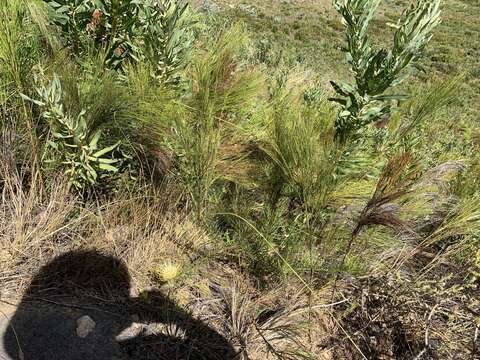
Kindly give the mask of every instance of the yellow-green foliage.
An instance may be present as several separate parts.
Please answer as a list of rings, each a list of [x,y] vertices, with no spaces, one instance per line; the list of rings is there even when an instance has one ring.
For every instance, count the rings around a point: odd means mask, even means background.
[[[386,30],[386,22],[399,17],[406,1],[384,2],[367,35],[366,26],[379,0],[348,0],[336,2],[346,21],[355,20],[347,29],[355,85],[335,85],[341,96],[340,106],[326,100],[332,93],[327,81],[346,78],[347,69],[339,60],[342,27],[333,7],[312,2],[297,2],[295,7],[273,0],[227,10],[220,5],[219,15],[192,14],[199,24],[173,20],[175,11],[162,18],[162,29],[134,13],[127,28],[113,29],[108,25],[113,13],[99,21],[97,8],[85,7],[79,27],[50,28],[38,2],[12,0],[0,9],[0,101],[0,234],[0,264],[11,280],[24,275],[55,252],[78,247],[94,247],[125,259],[137,285],[188,289],[198,278],[208,290],[194,296],[218,296],[217,273],[239,273],[255,287],[255,299],[265,290],[280,286],[285,301],[295,301],[289,293],[304,294],[313,310],[317,289],[329,289],[328,303],[361,277],[367,283],[373,273],[381,279],[394,272],[414,287],[416,279],[442,278],[469,279],[468,286],[457,287],[462,296],[447,298],[447,306],[462,308],[479,274],[476,264],[480,223],[478,133],[471,114],[478,114],[473,39],[480,8],[470,4],[471,16],[457,0],[446,0],[446,21],[438,25],[437,0],[423,0],[405,13],[396,30]],[[221,316],[233,316],[229,336],[263,346],[278,296],[265,302],[266,311],[248,315],[242,306],[222,303]],[[426,75],[418,72],[397,91],[412,97],[391,97],[390,89],[413,59],[426,67]],[[425,327],[409,329],[414,343],[424,347]],[[331,338],[315,344],[312,330],[306,338],[312,349],[328,348]],[[69,193],[67,184],[89,189],[80,199]],[[435,24],[439,30],[440,39],[424,49]],[[34,69],[45,69],[45,83],[34,84]],[[470,36],[460,28],[454,9],[461,10]],[[414,20],[428,20],[422,31],[411,33]],[[370,358],[377,357],[362,339],[360,350]],[[416,357],[407,345],[402,355],[392,350],[393,357]],[[384,42],[385,33],[397,33],[393,46]],[[66,41],[62,50],[51,52],[59,38]],[[182,2],[168,2],[183,17]],[[151,26],[147,45],[139,31]],[[356,308],[355,299],[343,297],[341,303]],[[446,74],[451,62],[462,74]],[[335,314],[338,305],[319,305]],[[313,323],[319,319],[299,307],[294,311],[307,313]],[[354,311],[338,318],[337,325],[345,322]],[[449,27],[457,31],[452,39],[446,34]],[[118,39],[114,35],[131,33],[131,38]],[[226,291],[222,300],[237,299]],[[177,292],[186,307],[189,299]],[[423,320],[428,310],[419,305]],[[428,327],[444,321],[438,317]],[[243,18],[246,26],[231,19]],[[363,333],[353,324],[355,334]],[[125,6],[143,3],[128,1]],[[238,347],[251,350],[246,343]]]
[[[287,93],[278,95],[278,99],[274,99],[270,116],[268,120],[268,129],[265,150],[272,161],[274,168],[272,172],[273,191],[279,194],[284,194],[289,197],[298,199],[311,209],[319,209],[326,205],[329,195],[335,185],[337,146],[333,138],[334,133],[333,124],[335,117],[333,110],[329,104],[324,100],[317,104],[311,105],[305,104],[298,93],[289,93],[288,84],[280,91]]]
[[[182,180],[187,187],[194,205],[199,212],[204,208],[212,187],[217,180],[223,175],[218,172],[219,154],[219,149],[228,130],[234,128],[236,119],[243,114],[253,108],[255,102],[260,93],[262,82],[262,77],[257,71],[241,64],[238,58],[247,38],[243,29],[238,24],[215,38],[205,43],[206,50],[199,50],[191,66],[191,95],[180,105],[181,109],[174,123],[174,132],[171,139],[172,145],[177,152],[180,159],[180,175]]]

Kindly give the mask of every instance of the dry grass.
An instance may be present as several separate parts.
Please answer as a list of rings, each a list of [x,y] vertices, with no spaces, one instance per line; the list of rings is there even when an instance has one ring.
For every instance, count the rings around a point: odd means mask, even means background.
[[[74,246],[76,238],[78,224],[83,220],[82,214],[74,219],[70,216],[76,209],[76,200],[68,192],[66,184],[60,182],[52,182],[48,195],[44,195],[40,189],[26,185],[35,174],[20,173],[22,167],[16,167],[17,158],[8,149],[12,148],[15,136],[6,136],[2,134],[0,165],[1,190],[0,209],[0,271],[3,284],[2,291],[6,291],[11,287],[23,287],[29,276],[42,264],[49,260],[64,248]]]
[[[41,267],[63,253],[74,250],[95,250],[106,255],[111,255],[125,263],[131,276],[131,296],[141,296],[153,289],[166,290],[173,301],[216,330],[235,345],[242,359],[307,359],[308,332],[304,322],[308,314],[307,297],[294,286],[286,291],[258,292],[248,278],[221,261],[224,256],[225,247],[192,222],[187,215],[178,210],[176,201],[182,195],[174,192],[169,185],[169,194],[147,187],[135,193],[118,194],[115,199],[99,203],[86,203],[68,194],[66,181],[51,182],[48,196],[38,190],[25,187],[25,175],[15,173],[3,158],[1,164],[3,184],[0,202],[0,258],[1,288],[0,299],[15,301],[26,288]],[[179,275],[167,283],[158,277],[158,268],[167,263],[176,264],[181,269]],[[159,324],[156,331],[168,333],[171,328]]]
[[[205,318],[215,314],[213,323],[217,330],[231,340],[240,355],[238,359],[311,359],[311,332],[315,333],[323,322],[315,321],[308,322],[313,311],[308,304],[308,297],[293,285],[269,291],[259,292],[246,278],[232,272],[228,277],[224,274],[217,274],[216,279],[207,288],[203,285],[198,287],[198,296],[193,307],[196,315]]]
[[[350,299],[336,308],[337,313],[343,312],[342,319],[343,325],[368,359],[474,359],[478,343],[476,317],[478,313],[478,290],[465,279],[465,283],[459,285],[451,275],[445,277],[441,274],[428,281],[420,281],[397,274],[396,277],[390,276],[371,277],[357,280],[346,285],[344,295]],[[336,350],[337,358],[356,359],[356,349],[342,342]],[[338,337],[332,337],[333,341],[338,343]]]

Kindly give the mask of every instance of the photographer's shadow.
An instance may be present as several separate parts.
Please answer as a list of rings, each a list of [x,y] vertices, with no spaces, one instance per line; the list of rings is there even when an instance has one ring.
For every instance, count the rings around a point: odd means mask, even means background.
[[[127,268],[120,260],[92,251],[75,251],[61,255],[42,268],[32,281],[5,332],[3,339],[3,346],[8,356],[13,360],[119,360],[127,359],[137,360],[157,359],[164,360],[227,360],[236,358],[234,349],[225,338],[212,328],[191,316],[159,291],[150,292],[140,298],[130,296],[130,278]]]

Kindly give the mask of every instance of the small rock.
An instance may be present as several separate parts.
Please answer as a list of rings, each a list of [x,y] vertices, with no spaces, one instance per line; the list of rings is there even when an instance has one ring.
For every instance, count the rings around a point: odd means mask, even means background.
[[[210,0],[203,0],[202,9],[204,11],[208,13],[209,14],[214,14],[218,12],[219,11],[219,7],[218,6],[214,1]]]
[[[131,288],[130,286],[129,293],[130,297],[133,298],[138,297],[139,295],[138,289],[136,287],[132,286]]]
[[[83,338],[87,337],[94,329],[96,325],[95,321],[87,315],[85,315],[77,319],[77,324],[76,333],[78,337]]]
[[[237,8],[249,15],[253,17],[257,17],[257,10],[254,6],[245,4],[239,4]]]

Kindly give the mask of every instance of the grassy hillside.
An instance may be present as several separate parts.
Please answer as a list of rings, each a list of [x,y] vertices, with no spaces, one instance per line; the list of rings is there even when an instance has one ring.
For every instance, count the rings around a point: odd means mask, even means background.
[[[258,51],[262,53],[262,59],[273,62],[279,62],[288,66],[300,66],[313,70],[315,75],[323,84],[327,84],[331,79],[348,77],[348,73],[344,56],[340,50],[344,43],[344,34],[340,19],[330,1],[262,1],[261,3],[244,1],[213,1],[197,2],[197,6],[215,9],[231,20],[242,19],[247,25],[251,36],[257,43]],[[474,1],[446,0],[442,2],[442,23],[436,30],[421,62],[425,72],[417,74],[408,86],[412,87],[419,86],[437,77],[442,78],[464,73],[465,78],[454,106],[449,108],[451,124],[454,130],[471,132],[470,124],[477,122],[479,107],[478,102],[480,94],[478,75],[479,64],[478,47],[478,18],[480,14],[479,4]],[[396,1],[386,0],[381,3],[377,17],[373,20],[370,32],[375,42],[380,46],[387,46],[392,43],[393,31],[387,23],[394,23],[402,11],[409,2],[400,0]],[[325,91],[330,91],[327,85]]]
[[[299,0],[265,1],[199,0],[186,7],[183,1],[72,1],[11,0],[0,12],[0,301],[13,303],[33,297],[38,273],[53,298],[39,295],[37,301],[60,302],[68,291],[105,309],[137,317],[138,303],[145,312],[162,309],[161,298],[177,310],[163,313],[169,324],[139,323],[158,337],[152,340],[147,336],[127,352],[136,359],[196,359],[195,354],[212,359],[475,359],[480,348],[480,192],[479,121],[480,109],[480,4],[475,0],[443,0],[439,25],[436,21],[438,0],[421,0],[405,13],[411,3],[406,0],[382,0],[373,18],[363,16],[375,7],[376,0],[340,0],[336,9],[330,1]],[[95,259],[114,258],[131,279],[127,296],[115,282],[114,270],[99,274],[94,286],[80,275],[96,266],[76,261],[67,272],[48,273],[55,260],[86,251]],[[222,341],[205,344],[205,330],[219,335]],[[183,334],[169,332],[175,323]],[[359,46],[367,38],[371,46]],[[369,31],[361,32],[362,20]]]

